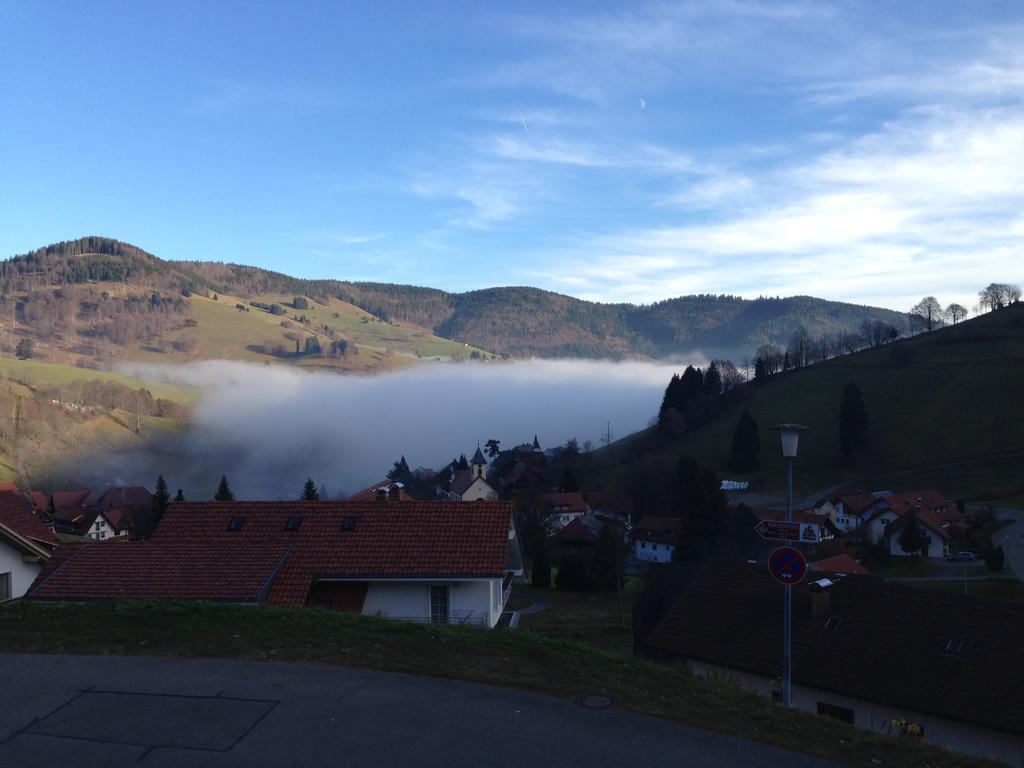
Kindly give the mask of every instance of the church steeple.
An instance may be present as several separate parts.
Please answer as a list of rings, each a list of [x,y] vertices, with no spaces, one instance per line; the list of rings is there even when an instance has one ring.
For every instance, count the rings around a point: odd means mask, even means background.
[[[486,461],[478,443],[478,445],[471,461],[474,477],[483,477],[486,466]]]

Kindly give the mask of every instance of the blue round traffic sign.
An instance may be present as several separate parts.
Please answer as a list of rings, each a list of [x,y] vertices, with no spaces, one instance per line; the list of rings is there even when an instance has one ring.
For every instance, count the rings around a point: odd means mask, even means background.
[[[792,547],[785,546],[774,549],[769,556],[768,564],[770,573],[775,580],[785,585],[797,584],[804,578],[807,568],[806,559],[800,551]]]

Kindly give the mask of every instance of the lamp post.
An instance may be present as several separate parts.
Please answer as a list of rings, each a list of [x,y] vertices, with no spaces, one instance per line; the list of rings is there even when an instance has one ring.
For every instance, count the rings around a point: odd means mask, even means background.
[[[794,423],[782,423],[771,428],[780,432],[782,452],[787,461],[787,485],[786,522],[792,522],[793,463],[797,453],[800,432],[810,428]],[[792,685],[792,587],[787,583],[784,587],[784,631],[782,704],[786,708],[791,707]]]

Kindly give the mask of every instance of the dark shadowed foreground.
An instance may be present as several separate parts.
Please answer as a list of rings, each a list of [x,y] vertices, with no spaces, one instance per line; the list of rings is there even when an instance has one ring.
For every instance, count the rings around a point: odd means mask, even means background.
[[[570,701],[535,694],[452,681],[316,665],[253,662],[110,657],[7,656],[1,676],[4,691],[12,692],[0,715],[4,743],[0,747],[0,763],[5,765],[148,766],[398,766],[618,766],[631,764],[640,753],[646,766],[743,766],[824,768],[832,763],[751,742],[612,709],[590,709]]]
[[[268,762],[241,761],[237,764],[275,765],[282,754],[300,757],[314,737],[352,765],[381,765],[408,763],[434,765],[528,765],[627,765],[642,753],[645,764],[700,765],[822,765],[797,755],[775,763],[770,756],[785,753],[731,738],[737,736],[851,765],[990,768],[997,763],[859,729],[815,715],[783,711],[765,699],[729,684],[692,677],[679,667],[657,666],[628,656],[527,631],[490,631],[458,626],[421,625],[307,609],[259,609],[203,603],[125,602],[80,605],[21,602],[0,606],[0,651],[25,653],[222,658],[232,662],[194,666],[164,659],[97,659],[0,656],[0,690],[11,692],[0,715],[1,741],[20,728],[27,731],[0,748],[0,765],[88,765],[84,757],[71,762],[60,757],[72,752],[41,753],[37,763],[13,749],[62,749],[60,727],[44,716],[67,703],[69,724],[95,709],[140,718],[197,717],[171,700],[132,697],[150,693],[180,693],[203,698],[194,711],[221,724],[212,729],[196,725],[206,744],[225,746],[230,735],[255,756],[266,753]],[[550,698],[392,676],[376,677],[330,668],[251,663],[264,660],[313,662],[483,683],[550,694]],[[179,753],[159,749],[145,758],[173,764],[225,765],[225,753]],[[620,713],[583,711],[573,702],[593,693],[613,698]],[[146,721],[124,726],[155,744],[179,737]],[[136,758],[143,749],[132,742],[129,752],[96,753],[99,765]],[[712,731],[720,735],[624,716],[626,710]],[[221,696],[244,700],[229,710],[209,697]],[[125,696],[103,708],[99,690]],[[314,755],[287,765],[320,764]],[[87,701],[73,698],[90,686],[95,687]],[[85,741],[73,741],[83,753],[95,748]],[[265,720],[248,736],[240,736],[261,717]],[[120,729],[103,723],[104,735]],[[27,734],[32,730],[47,730],[47,736]]]

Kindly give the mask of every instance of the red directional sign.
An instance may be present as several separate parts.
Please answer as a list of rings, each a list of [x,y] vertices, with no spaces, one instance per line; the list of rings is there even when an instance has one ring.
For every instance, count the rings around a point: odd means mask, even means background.
[[[762,538],[775,540],[788,541],[800,541],[800,524],[796,522],[790,522],[775,520],[761,520],[755,528],[755,530]]]
[[[770,574],[779,582],[785,585],[790,585],[798,583],[804,578],[807,570],[807,563],[802,553],[798,550],[787,546],[775,548],[769,556],[768,565]]]

